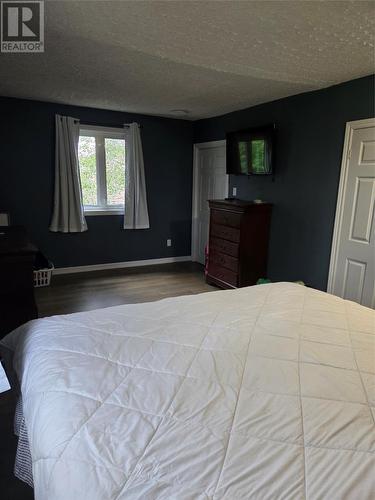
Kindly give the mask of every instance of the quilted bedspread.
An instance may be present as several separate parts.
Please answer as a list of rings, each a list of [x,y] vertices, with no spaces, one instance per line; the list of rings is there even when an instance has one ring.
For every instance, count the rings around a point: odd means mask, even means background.
[[[2,342],[15,352],[14,365],[21,383],[24,411],[32,459],[36,500],[205,499],[345,499],[362,500],[375,498],[375,312],[351,302],[295,284],[279,283],[168,299],[152,303],[120,306],[87,312],[35,320],[13,332]]]

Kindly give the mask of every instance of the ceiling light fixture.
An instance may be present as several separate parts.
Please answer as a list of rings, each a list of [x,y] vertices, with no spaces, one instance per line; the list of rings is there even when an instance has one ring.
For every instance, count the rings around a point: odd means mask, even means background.
[[[189,114],[189,110],[181,109],[174,109],[170,111],[172,114],[182,116]]]

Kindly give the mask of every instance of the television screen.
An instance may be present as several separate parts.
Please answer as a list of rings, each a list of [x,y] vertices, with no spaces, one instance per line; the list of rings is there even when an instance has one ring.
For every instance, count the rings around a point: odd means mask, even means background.
[[[275,129],[273,125],[264,127],[251,129],[228,133],[226,138],[227,144],[227,173],[237,175],[267,175],[272,174],[273,169],[274,141]]]

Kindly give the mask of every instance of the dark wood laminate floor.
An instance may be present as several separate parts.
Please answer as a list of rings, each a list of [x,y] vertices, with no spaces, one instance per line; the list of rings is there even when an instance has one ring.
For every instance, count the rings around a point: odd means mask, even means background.
[[[58,314],[65,314],[122,304],[153,301],[168,297],[193,294],[216,290],[205,283],[202,266],[190,262],[163,265],[66,275],[53,276],[50,287],[36,289],[36,298],[40,317]],[[13,476],[13,469],[16,445],[16,439],[13,434],[13,420],[15,401],[12,391],[0,395],[0,500],[33,500],[33,490]]]
[[[129,303],[147,302],[175,296],[193,294],[209,291],[215,289],[205,283],[203,269],[201,265],[189,262],[134,268],[100,271],[70,275],[63,275],[53,276],[51,286],[36,289],[36,298],[40,317],[58,314],[64,314]]]

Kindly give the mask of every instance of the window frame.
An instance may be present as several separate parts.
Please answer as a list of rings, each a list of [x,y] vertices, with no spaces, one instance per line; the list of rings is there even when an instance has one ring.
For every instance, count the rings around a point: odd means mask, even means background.
[[[84,216],[107,215],[119,215],[124,214],[124,204],[118,205],[108,205],[106,202],[107,189],[106,176],[105,140],[106,139],[120,139],[124,140],[124,146],[126,149],[126,139],[125,130],[121,128],[96,126],[80,124],[79,133],[79,137],[95,137],[96,178],[97,182],[97,205],[84,205]]]

